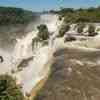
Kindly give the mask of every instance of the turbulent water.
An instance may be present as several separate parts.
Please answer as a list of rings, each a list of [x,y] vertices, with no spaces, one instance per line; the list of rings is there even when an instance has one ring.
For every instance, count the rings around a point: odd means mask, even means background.
[[[3,63],[0,63],[0,65],[2,68],[0,70],[0,74],[2,74],[6,73],[11,74],[15,77],[17,78],[18,84],[19,82],[22,86],[22,90],[24,94],[26,93],[30,93],[32,89],[35,85],[35,84],[46,76],[47,76],[48,70],[49,72],[49,67],[44,65],[52,58],[53,51],[52,48],[52,40],[50,37],[49,44],[46,46],[42,47],[37,45],[36,48],[35,47],[33,51],[32,48],[32,39],[36,37],[37,33],[37,31],[35,27],[40,24],[46,24],[48,28],[50,33],[54,32],[54,34],[57,30],[58,25],[57,24],[58,20],[58,16],[57,15],[47,14],[43,14],[45,15],[41,15],[39,21],[37,23],[33,23],[34,24],[35,24],[32,32],[27,33],[27,34],[20,38],[16,38],[16,42],[13,48],[14,49],[7,50],[1,48],[0,51],[0,55],[3,57],[4,61]],[[21,63],[25,60],[27,63],[26,67],[21,70],[22,71],[17,71],[17,68]],[[32,22],[27,28],[28,28],[32,27]],[[33,59],[30,59],[31,57]],[[29,58],[30,60],[28,61]],[[52,16],[52,20],[51,18]]]
[[[17,82],[22,85],[22,91],[24,94],[29,93],[31,92],[33,87],[41,80],[48,76],[48,75],[50,68],[50,61],[53,57],[54,52],[59,49],[62,48],[70,48],[72,49],[69,50],[74,51],[72,48],[76,48],[80,51],[86,51],[91,52],[89,51],[94,51],[98,53],[100,50],[99,51],[100,45],[98,44],[100,41],[100,35],[97,36],[93,38],[89,39],[85,41],[81,41],[77,40],[78,41],[72,42],[64,43],[64,37],[60,38],[56,38],[56,36],[62,23],[62,21],[59,21],[57,15],[49,14],[42,14],[36,23],[33,22],[26,28],[29,29],[33,27],[33,30],[25,34],[19,38],[20,37],[17,37],[13,40],[15,41],[14,45],[13,43],[10,42],[10,46],[12,44],[14,48],[10,48],[8,44],[6,49],[2,48],[2,46],[1,45],[0,52],[0,56],[2,56],[4,60],[4,62],[2,63],[0,63],[0,74],[2,74],[7,73],[12,75],[17,78]],[[33,50],[32,47],[32,39],[34,39],[37,35],[37,31],[36,26],[42,24],[46,24],[50,33],[50,37],[48,41],[49,41],[48,45],[44,46],[41,46],[41,43],[37,45],[36,46]],[[74,27],[72,24],[72,27],[70,31],[71,33],[73,32],[74,34]],[[98,64],[100,63],[98,59],[98,55],[96,55],[97,59],[96,59]],[[24,65],[25,67],[19,70],[18,71],[18,66],[19,68],[23,66]],[[9,39],[10,38],[6,39],[9,40]],[[73,53],[72,57],[74,55]],[[81,55],[80,53],[79,57]],[[7,40],[2,40],[5,41]],[[83,58],[84,60],[84,57]]]

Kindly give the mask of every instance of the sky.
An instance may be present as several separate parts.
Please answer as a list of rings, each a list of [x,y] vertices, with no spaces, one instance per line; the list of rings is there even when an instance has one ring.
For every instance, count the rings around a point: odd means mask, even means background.
[[[83,7],[84,8],[91,7],[95,7],[100,5],[100,0],[0,0],[0,6],[5,6],[18,7],[23,8],[29,10],[36,11],[40,11],[54,9],[59,9],[60,7],[73,8],[78,8]]]

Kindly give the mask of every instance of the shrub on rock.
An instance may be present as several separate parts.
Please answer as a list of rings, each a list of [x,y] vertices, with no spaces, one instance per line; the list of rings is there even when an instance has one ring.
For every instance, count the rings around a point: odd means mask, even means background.
[[[85,24],[81,24],[83,23],[79,24],[78,25],[77,32],[80,33],[82,33],[85,26]]]
[[[68,32],[70,29],[70,25],[66,24],[67,25],[62,25],[62,27],[60,28],[58,37],[63,37],[67,31]]]
[[[37,28],[39,32],[38,33],[38,37],[42,40],[47,40],[49,38],[49,34],[47,26],[44,24],[42,24],[37,27]]]
[[[90,25],[88,31],[90,33],[95,32],[95,26],[94,25]]]
[[[95,26],[94,25],[90,25],[88,29],[88,34],[89,32],[88,36],[95,36],[99,34],[96,32],[95,31]]]

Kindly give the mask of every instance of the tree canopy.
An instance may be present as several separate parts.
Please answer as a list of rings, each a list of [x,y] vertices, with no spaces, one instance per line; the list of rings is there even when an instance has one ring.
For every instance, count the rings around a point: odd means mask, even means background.
[[[4,25],[15,24],[25,24],[31,21],[31,20],[35,19],[36,16],[34,15],[36,14],[30,11],[25,10],[21,8],[7,7],[0,7],[0,25]]]
[[[88,22],[94,22],[99,23],[100,21],[100,7],[94,8],[95,7],[91,7],[86,9],[84,8],[85,9],[81,8],[80,9],[66,8],[61,8],[58,12],[56,11],[60,16],[60,17],[64,17],[64,21],[68,23],[68,22],[73,23]]]

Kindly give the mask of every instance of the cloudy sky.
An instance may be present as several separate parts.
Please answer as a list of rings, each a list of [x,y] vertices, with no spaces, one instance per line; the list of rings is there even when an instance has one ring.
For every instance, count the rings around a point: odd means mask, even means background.
[[[0,0],[0,6],[9,6],[20,7],[26,9],[28,9],[34,11],[40,11],[50,9],[57,9],[61,7],[71,7],[75,8],[86,7],[95,6],[99,6],[100,4],[100,0]]]

